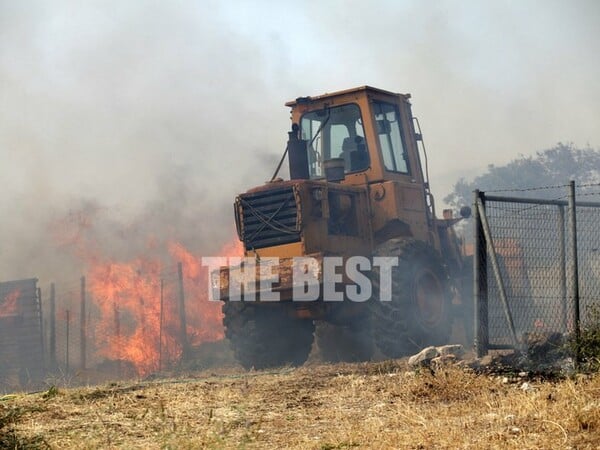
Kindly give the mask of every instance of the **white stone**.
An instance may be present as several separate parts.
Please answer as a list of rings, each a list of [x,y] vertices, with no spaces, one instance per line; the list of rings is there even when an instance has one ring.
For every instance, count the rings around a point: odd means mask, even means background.
[[[436,347],[439,353],[439,356],[453,355],[457,357],[458,358],[464,355],[464,349],[462,345],[458,344],[454,344],[450,345],[447,345]]]
[[[434,358],[440,355],[436,347],[431,346],[425,348],[418,353],[410,357],[408,361],[408,364],[413,367],[425,365],[428,365],[433,358]]]
[[[530,384],[528,382],[524,382],[521,386],[520,389],[526,392],[529,392],[534,390],[534,387]]]

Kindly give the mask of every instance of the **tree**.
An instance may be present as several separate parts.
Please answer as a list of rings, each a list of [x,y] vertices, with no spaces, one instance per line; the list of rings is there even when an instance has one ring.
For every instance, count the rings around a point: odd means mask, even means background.
[[[543,151],[537,152],[535,156],[522,156],[511,161],[504,166],[489,165],[486,172],[476,177],[470,182],[463,177],[455,184],[453,192],[443,199],[451,206],[458,208],[471,203],[473,190],[478,189],[482,191],[497,190],[515,191],[546,186],[563,186],[573,179],[579,184],[593,184],[600,183],[600,150],[589,148],[577,148],[572,144],[559,143],[554,147]],[[535,197],[542,198],[557,198],[557,189],[537,190]],[[580,192],[591,191],[584,188]],[[600,190],[596,185],[595,193]],[[559,196],[565,192],[563,187],[562,192]]]

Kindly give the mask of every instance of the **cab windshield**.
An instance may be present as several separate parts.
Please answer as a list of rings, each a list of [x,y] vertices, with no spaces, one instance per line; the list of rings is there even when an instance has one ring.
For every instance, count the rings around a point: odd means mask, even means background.
[[[303,115],[300,126],[301,138],[309,143],[307,147],[310,178],[324,178],[323,161],[334,158],[343,158],[346,173],[360,171],[369,167],[369,158],[365,138],[363,124],[359,107],[355,104],[348,104],[310,112]]]

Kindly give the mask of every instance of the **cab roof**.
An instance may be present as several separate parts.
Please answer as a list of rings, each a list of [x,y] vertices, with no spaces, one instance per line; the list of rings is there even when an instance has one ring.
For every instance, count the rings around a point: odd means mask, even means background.
[[[396,93],[380,89],[365,85],[358,87],[334,92],[330,93],[326,93],[321,95],[315,96],[300,97],[294,100],[289,101],[285,103],[285,106],[293,107],[300,103],[304,102],[308,102],[317,101],[324,99],[347,94],[355,92],[365,91],[403,98],[407,100],[412,96],[409,94],[404,94]]]

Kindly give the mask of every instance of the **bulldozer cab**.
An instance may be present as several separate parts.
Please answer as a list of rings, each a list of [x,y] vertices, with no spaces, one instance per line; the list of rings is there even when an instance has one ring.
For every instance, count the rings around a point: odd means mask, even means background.
[[[418,153],[409,100],[410,95],[397,94],[367,86],[354,89],[337,92],[316,97],[302,97],[287,103],[292,109],[292,122],[299,125],[300,139],[306,142],[306,147],[309,179],[325,178],[325,162],[332,159],[339,158],[343,159],[345,178],[341,183],[352,184],[364,184],[385,180],[394,180],[420,184],[424,182]]]
[[[290,175],[292,179],[321,179],[338,182],[343,185],[369,187],[373,233],[380,233],[375,236],[375,243],[396,235],[409,235],[428,242],[439,249],[439,241],[434,229],[435,215],[433,199],[422,169],[418,146],[419,135],[415,132],[409,94],[399,94],[367,86],[313,97],[302,97],[285,104],[292,108],[291,115],[293,125],[298,141],[289,146]],[[329,176],[328,167],[337,165],[343,173]]]

